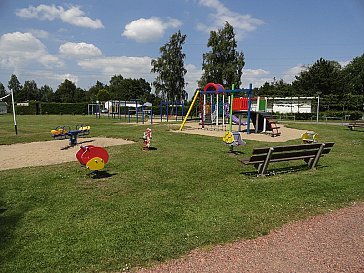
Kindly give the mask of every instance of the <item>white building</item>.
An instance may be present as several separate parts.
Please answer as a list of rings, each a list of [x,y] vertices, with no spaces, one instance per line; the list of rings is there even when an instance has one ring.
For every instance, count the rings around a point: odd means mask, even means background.
[[[267,97],[268,101],[267,112],[282,113],[314,113],[317,111],[318,97]]]

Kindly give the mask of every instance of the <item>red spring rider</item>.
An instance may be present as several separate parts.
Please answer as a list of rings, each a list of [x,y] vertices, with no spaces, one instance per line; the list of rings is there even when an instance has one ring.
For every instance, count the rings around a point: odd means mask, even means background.
[[[100,147],[96,147],[92,145],[88,145],[90,146],[81,146],[79,151],[76,153],[76,157],[81,164],[94,173],[98,171],[103,169],[106,163],[108,162],[109,156],[106,150]]]

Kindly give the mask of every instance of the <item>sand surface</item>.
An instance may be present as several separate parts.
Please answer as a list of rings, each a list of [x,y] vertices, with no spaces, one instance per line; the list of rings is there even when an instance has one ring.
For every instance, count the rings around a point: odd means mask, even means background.
[[[288,128],[282,124],[279,124],[279,132],[281,132],[280,136],[273,137],[267,133],[254,133],[254,127],[255,126],[251,125],[251,133],[247,134],[243,132],[240,133],[243,140],[253,140],[267,142],[285,142],[289,140],[300,139],[302,134],[306,132],[306,130],[300,130],[296,129]],[[211,126],[206,126],[206,129],[200,129],[201,126],[197,123],[187,123],[185,127],[182,132],[182,133],[193,134],[204,135],[208,136],[223,137],[225,132],[224,128],[220,127],[219,130],[215,129]],[[232,128],[233,131],[238,131],[238,125],[233,125]],[[242,126],[241,129],[246,129],[246,126]],[[180,132],[182,131],[174,131],[176,132]]]
[[[95,137],[91,138],[85,138],[79,139],[79,142],[76,146],[67,148],[69,141],[68,139],[62,140],[56,140],[41,142],[24,143],[9,145],[0,145],[0,158],[2,158],[2,164],[0,164],[0,170],[14,169],[19,168],[26,167],[50,165],[73,161],[77,161],[75,155],[81,145],[85,146],[90,145],[105,147],[118,145],[131,144],[135,142],[122,139],[108,138]]]

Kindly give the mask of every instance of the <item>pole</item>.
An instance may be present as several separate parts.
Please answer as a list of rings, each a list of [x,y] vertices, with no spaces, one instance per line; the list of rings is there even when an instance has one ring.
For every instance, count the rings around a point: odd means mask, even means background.
[[[216,124],[217,128],[219,125],[219,121],[218,123],[219,117],[219,94],[217,90],[216,97]]]
[[[181,118],[182,122],[184,118],[184,101],[182,101],[182,120]]]
[[[13,89],[11,89],[11,93],[12,101],[13,113],[14,125],[16,136],[18,133],[17,128],[16,117],[16,113],[15,109],[14,98]]]
[[[199,90],[197,90],[192,102],[186,115],[179,129],[179,131],[182,131],[183,128],[192,109],[199,94]]]
[[[250,124],[251,108],[252,92],[252,85],[250,82],[248,93],[248,106],[247,123],[247,134],[250,134]]]
[[[138,124],[138,101],[136,98],[135,102],[136,108],[136,124]]]
[[[232,91],[231,95],[230,108],[230,130],[232,133],[232,118],[233,106],[233,102],[234,94]],[[235,87],[233,83],[232,85],[232,90],[234,90],[234,86]]]
[[[222,97],[222,112],[223,110],[222,117],[222,127],[224,130],[225,124],[225,95],[223,92]]]
[[[160,121],[162,122],[163,108],[162,99],[160,102]]]
[[[150,112],[150,124],[153,124],[153,107],[152,105]]]
[[[167,99],[166,106],[166,121],[168,124],[168,113],[169,115],[168,110],[169,106],[169,102]]]
[[[319,113],[320,99],[319,94],[317,98],[318,99],[317,110],[317,114],[316,121],[318,124],[319,120]]]

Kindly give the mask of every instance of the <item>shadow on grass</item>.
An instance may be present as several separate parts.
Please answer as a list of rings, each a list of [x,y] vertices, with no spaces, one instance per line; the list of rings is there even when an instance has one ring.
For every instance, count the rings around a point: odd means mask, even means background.
[[[151,147],[147,148],[143,148],[144,151],[157,150],[157,148],[155,147]]]
[[[99,171],[95,172],[92,172],[87,175],[89,176],[93,179],[102,179],[111,177],[117,174],[115,173],[110,173],[107,171]]]
[[[241,151],[233,151],[235,150],[231,151],[231,150],[227,152],[229,155],[240,155],[245,153]]]
[[[0,266],[5,264],[13,259],[17,254],[18,249],[13,247],[13,242],[16,238],[16,232],[18,224],[23,217],[25,211],[28,211],[25,209],[23,209],[22,212],[17,212],[8,207],[5,207],[5,203],[0,201]]]
[[[278,168],[272,168],[269,170],[266,171],[268,172],[264,175],[267,176],[272,176],[276,175],[281,174],[293,173],[303,171],[310,170],[310,168],[306,165],[301,165],[299,166],[294,166]],[[247,172],[241,172],[240,174],[246,175],[247,176],[258,176],[257,171],[249,171]],[[321,166],[317,166],[317,169],[325,168],[329,166],[323,166],[319,165]]]

